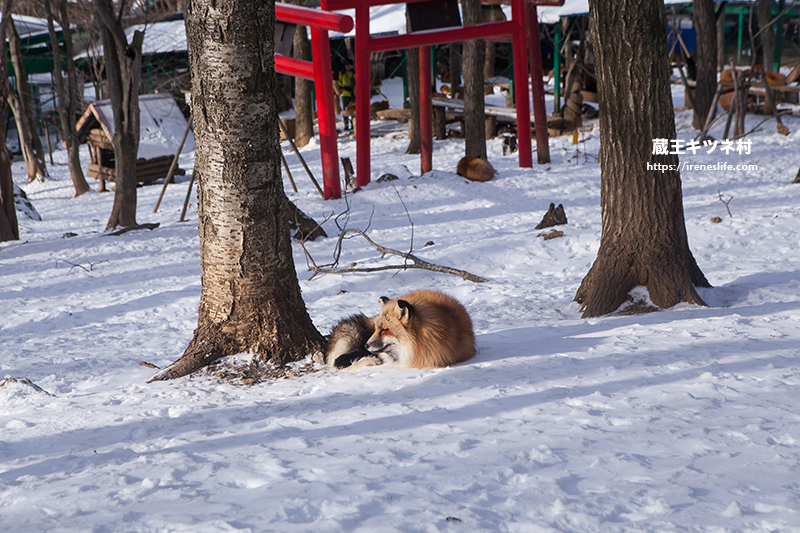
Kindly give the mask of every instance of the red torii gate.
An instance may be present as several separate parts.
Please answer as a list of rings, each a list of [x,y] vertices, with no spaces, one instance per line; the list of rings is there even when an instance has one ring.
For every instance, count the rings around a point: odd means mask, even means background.
[[[346,33],[353,29],[353,19],[346,15],[280,3],[275,3],[276,20],[309,27],[311,34],[311,45],[314,62],[306,61],[275,54],[275,71],[281,73],[315,81],[315,85],[324,189],[324,199],[337,198],[341,196],[337,139],[333,101],[333,91],[328,30]]]
[[[511,0],[512,20],[450,29],[436,30],[385,37],[371,37],[369,30],[369,7],[423,0],[321,0],[323,10],[355,9],[355,55],[356,100],[357,186],[363,186],[370,182],[370,53],[397,49],[420,48],[420,107],[421,169],[425,173],[432,169],[432,126],[430,46],[476,39],[511,39],[513,46],[515,89],[519,162],[520,167],[532,167],[531,125],[528,92],[528,46],[531,46],[531,67],[533,79],[534,109],[539,162],[543,163],[549,161],[543,87],[538,25],[535,9],[536,4],[562,5],[564,0],[534,0],[533,15],[529,34],[528,2],[524,0]]]

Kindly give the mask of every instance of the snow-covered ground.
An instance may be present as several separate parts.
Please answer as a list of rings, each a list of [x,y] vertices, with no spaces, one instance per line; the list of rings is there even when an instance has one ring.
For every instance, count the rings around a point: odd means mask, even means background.
[[[681,306],[653,314],[582,319],[572,298],[596,256],[600,236],[598,131],[582,132],[577,147],[570,136],[551,139],[552,164],[521,170],[516,154],[503,156],[500,139],[488,142],[489,159],[500,172],[490,183],[470,183],[453,173],[464,148],[460,140],[434,141],[434,172],[420,177],[418,156],[403,155],[408,141],[402,128],[376,124],[372,148],[373,179],[390,171],[401,179],[373,184],[348,197],[351,227],[367,228],[374,241],[404,251],[412,245],[419,257],[490,278],[484,285],[421,270],[310,277],[302,251],[295,247],[296,268],[311,317],[324,334],[345,314],[378,311],[378,298],[420,288],[438,288],[460,299],[473,317],[479,351],[474,360],[451,368],[425,371],[379,367],[337,374],[324,369],[295,378],[244,386],[199,375],[170,382],[144,383],[155,371],[138,363],[165,365],[178,358],[193,335],[200,292],[199,244],[194,200],[186,223],[177,222],[190,177],[168,188],[159,212],[151,213],[162,185],[139,188],[138,222],[161,222],[159,229],[104,236],[114,195],[92,192],[74,200],[64,152],[58,150],[47,182],[25,185],[23,163],[14,164],[14,175],[43,219],[37,222],[20,214],[21,241],[0,244],[0,377],[27,378],[32,385],[8,379],[0,389],[0,529],[4,532],[246,532],[640,532],[800,531],[800,186],[791,184],[800,164],[800,116],[784,116],[790,136],[776,135],[773,120],[751,135],[751,155],[699,152],[681,156],[682,163],[757,165],[757,169],[682,172],[688,241],[712,288],[699,291],[710,307]],[[288,146],[283,148],[301,192],[286,191],[301,209],[318,220],[346,211],[346,200],[322,201]],[[534,228],[551,202],[564,204],[568,220],[563,237],[545,241]],[[348,240],[341,263],[385,264],[365,242]],[[318,262],[330,261],[335,243],[332,237],[308,244]],[[677,113],[678,139],[693,139],[690,111]],[[318,180],[322,176],[317,144],[302,149]],[[355,160],[354,140],[340,137],[341,156]],[[185,156],[181,167],[192,168],[192,155]],[[762,118],[750,115],[748,128]]]

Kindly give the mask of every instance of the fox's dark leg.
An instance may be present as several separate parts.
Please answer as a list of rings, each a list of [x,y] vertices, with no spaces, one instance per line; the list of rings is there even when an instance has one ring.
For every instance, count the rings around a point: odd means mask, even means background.
[[[339,356],[334,360],[333,367],[337,369],[343,369],[353,365],[357,361],[363,358],[373,356],[370,352],[365,349],[357,349]]]
[[[358,314],[343,319],[334,327],[329,339],[327,361],[332,368],[339,370],[350,367],[359,360],[374,356],[366,349],[366,343],[372,334],[374,328],[371,320],[362,314]]]

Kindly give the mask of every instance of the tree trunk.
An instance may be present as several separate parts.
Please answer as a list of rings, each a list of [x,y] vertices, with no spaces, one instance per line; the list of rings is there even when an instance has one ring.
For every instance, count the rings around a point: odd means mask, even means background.
[[[722,69],[726,65],[725,50],[725,2],[723,2],[717,7],[716,18],[716,23],[717,27],[716,31],[717,45],[717,70]]]
[[[409,144],[406,150],[405,154],[421,154],[420,109],[420,69],[419,48],[413,48],[404,50],[406,61],[406,76],[410,116],[408,124],[408,130]],[[406,14],[407,32],[411,33],[411,26],[408,16]]]
[[[285,198],[281,181],[273,52],[274,46],[274,0],[192,0],[187,4],[186,21],[192,85],[192,108],[196,123],[195,134],[202,278],[202,291],[194,337],[181,358],[151,379],[160,380],[176,378],[192,372],[222,357],[245,352],[255,353],[259,360],[283,364],[303,357],[321,348],[323,339],[308,316],[300,291],[292,253],[284,206]]]
[[[16,82],[17,95],[15,101],[11,102],[19,135],[20,144],[26,164],[28,175],[28,184],[38,177],[43,180],[47,175],[45,164],[43,147],[35,127],[30,88],[28,84],[26,71],[22,54],[20,37],[16,29],[13,19],[10,19],[6,30]]]
[[[450,70],[451,96],[455,99],[460,99],[462,95],[461,79],[462,75],[462,43],[452,43],[450,46]]]
[[[19,239],[19,233],[14,196],[14,187],[11,168],[12,158],[4,142],[0,142],[0,242],[4,242]],[[4,38],[7,24],[11,17],[11,0],[3,0],[2,7],[2,19],[0,19],[0,57],[7,58],[6,42]],[[0,83],[0,116],[5,117],[10,85],[6,83]],[[8,80],[7,69],[5,61],[0,61],[0,80]],[[5,139],[6,133],[6,120],[0,120],[0,139]]]
[[[774,60],[775,38],[771,22],[772,18],[771,6],[772,4],[771,0],[756,0],[757,17],[759,25],[759,35],[761,46],[764,72],[774,72]],[[773,115],[776,111],[774,104],[773,99],[769,97],[765,99],[764,108],[764,115]],[[767,86],[767,82],[766,76],[762,76],[763,82]]]
[[[596,63],[600,110],[600,136],[602,237],[596,260],[575,295],[585,318],[614,312],[626,300],[631,289],[638,285],[646,287],[653,303],[660,308],[667,308],[682,302],[705,305],[694,286],[709,286],[689,249],[684,220],[680,175],[678,170],[651,170],[647,165],[678,165],[678,155],[652,155],[653,139],[674,139],[676,134],[668,74],[667,28],[663,0],[618,0],[612,3],[590,0],[590,17]]]
[[[485,41],[485,52],[483,74],[485,79],[491,78],[495,75],[496,55],[496,43],[492,41]],[[481,5],[482,15],[482,21],[485,23],[505,21],[507,19],[500,5]]]
[[[135,32],[129,45],[122,25],[122,21],[115,16],[111,0],[95,0],[96,13],[101,22],[106,70],[109,96],[111,100],[114,118],[115,194],[112,210],[106,229],[112,229],[119,226],[128,227],[136,225],[137,186],[136,167],[140,132],[139,125],[139,84],[141,75],[142,45],[144,33],[140,31]]]
[[[312,94],[312,81],[297,77],[294,80],[295,84],[294,105],[296,119],[295,126],[295,144],[299,147],[306,146],[314,136],[314,124]],[[297,59],[310,60],[311,54],[307,28],[303,26],[296,26],[293,42],[293,57]],[[292,0],[295,5],[305,6],[304,0]]]
[[[408,130],[409,144],[405,153],[408,154],[421,154],[420,113],[420,69],[419,48],[405,49],[408,93],[410,112],[410,117],[408,125]]]
[[[693,21],[697,36],[696,68],[697,66],[696,83],[693,101],[693,128],[701,131],[704,126],[717,88],[717,53],[716,22],[714,4],[713,0],[693,0]]]
[[[756,6],[759,36],[761,46],[763,66],[766,72],[774,72],[775,38],[772,22],[772,0],[756,0]],[[769,114],[774,113],[774,109],[771,113],[764,113]]]
[[[462,45],[463,54],[462,65],[464,77],[464,85],[463,92],[465,105],[464,114],[464,121],[465,155],[486,159],[485,125],[484,84],[484,42],[480,40],[465,41]],[[462,0],[462,7],[464,26],[482,24],[482,13],[479,0]]]
[[[76,132],[76,125],[80,101],[76,73],[73,61],[73,45],[71,33],[67,31],[63,31],[66,65],[67,80],[65,85],[60,50],[56,45],[57,41],[50,1],[45,0],[44,4],[54,59],[54,68],[53,75],[56,85],[57,105],[62,137],[68,153],[68,162],[76,198],[89,190],[81,165],[79,155],[80,144]],[[63,28],[69,28],[70,24],[66,1],[58,0],[57,7],[59,15],[59,25]]]

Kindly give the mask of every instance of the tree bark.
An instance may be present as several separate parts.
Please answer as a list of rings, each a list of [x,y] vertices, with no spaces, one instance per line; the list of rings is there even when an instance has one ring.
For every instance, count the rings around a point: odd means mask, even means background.
[[[774,60],[775,38],[771,22],[772,18],[771,6],[772,4],[771,0],[756,0],[757,17],[759,25],[759,37],[761,45],[762,55],[762,59],[765,73],[774,71]],[[766,97],[764,105],[764,115],[775,115],[776,109],[772,98]],[[762,76],[765,87],[767,84],[766,76]],[[764,89],[769,92],[769,86]]]
[[[299,147],[306,146],[314,136],[314,124],[312,94],[312,81],[297,77],[295,82],[294,106],[296,119],[295,124],[295,144]],[[311,60],[311,53],[307,30],[305,26],[298,26],[295,30],[293,42],[293,58],[307,60]],[[305,6],[304,0],[292,0],[295,5]]]
[[[138,94],[141,74],[143,32],[136,30],[129,44],[121,21],[115,14],[111,0],[95,0],[95,8],[102,27],[102,35],[109,96],[111,100],[114,118],[115,194],[112,212],[106,227],[107,230],[119,227],[136,226],[137,185],[136,168],[140,131],[139,126],[139,98]]]
[[[701,130],[705,124],[717,86],[717,27],[713,0],[693,0],[693,21],[697,36],[696,68],[697,66],[696,83],[693,101],[693,129]]]
[[[464,121],[465,155],[486,159],[485,121],[484,87],[484,40],[473,40],[462,43],[463,54],[462,63],[464,82],[463,92],[465,105],[464,114]],[[462,0],[462,7],[464,26],[482,24],[482,13],[479,0]]]
[[[75,67],[73,61],[74,55],[72,37],[69,30],[70,22],[66,2],[62,0],[58,0],[56,5],[59,15],[59,24],[64,30],[64,48],[66,64],[62,66],[61,54],[57,42],[50,0],[45,0],[44,4],[54,59],[54,68],[53,75],[56,85],[57,105],[62,137],[66,146],[71,177],[76,198],[89,190],[80,162],[80,145],[76,132],[77,117],[80,111],[79,106],[80,100]],[[67,79],[66,84],[63,76],[64,70],[66,66]]]
[[[410,114],[408,125],[408,130],[409,144],[406,150],[405,154],[421,154],[420,113],[420,69],[419,48],[405,49],[406,61],[406,73]],[[411,32],[410,22],[407,16],[407,31]]]
[[[595,55],[600,110],[602,235],[597,258],[578,290],[574,300],[580,303],[584,318],[614,312],[626,300],[631,289],[638,285],[646,287],[653,303],[660,308],[667,308],[682,302],[705,305],[694,286],[709,286],[689,249],[684,220],[680,175],[678,170],[649,170],[647,164],[678,165],[678,155],[652,155],[653,139],[674,139],[676,134],[668,75],[667,27],[663,0],[620,0],[610,3],[590,0],[590,18]]]
[[[12,101],[10,101],[15,118],[19,135],[20,144],[26,164],[28,176],[28,184],[38,177],[43,180],[47,175],[45,164],[43,147],[35,127],[29,86],[21,48],[21,41],[12,18],[8,22],[6,33],[7,34],[16,83],[17,95],[11,95]]]
[[[766,72],[774,72],[774,67],[775,37],[772,22],[772,0],[756,0],[756,6],[759,36],[761,46],[763,66]]]
[[[461,77],[462,77],[462,43],[451,43],[450,48],[450,73],[451,95],[453,99],[460,99],[462,95]]]
[[[717,28],[716,30],[717,44],[717,69],[719,70],[723,68],[726,63],[725,52],[725,12],[726,6],[724,1],[717,8],[715,15]]]
[[[192,84],[192,103],[195,131],[202,280],[202,291],[194,337],[180,359],[156,375],[153,380],[171,379],[186,375],[222,357],[247,352],[255,353],[259,360],[282,364],[299,359],[321,348],[324,340],[312,323],[302,299],[293,258],[284,205],[286,201],[281,181],[274,65],[274,0],[190,0],[185,13]]]
[[[11,168],[12,158],[4,142],[0,142],[0,242],[4,242],[19,239],[19,233],[14,196],[14,187]],[[6,42],[4,38],[6,27],[11,19],[11,0],[2,0],[2,19],[0,19],[0,57],[7,58]],[[8,95],[10,91],[10,85],[6,83],[0,83],[0,116],[6,117]],[[0,61],[0,80],[8,80],[6,61]],[[0,120],[0,139],[5,139],[6,131],[6,120]]]

